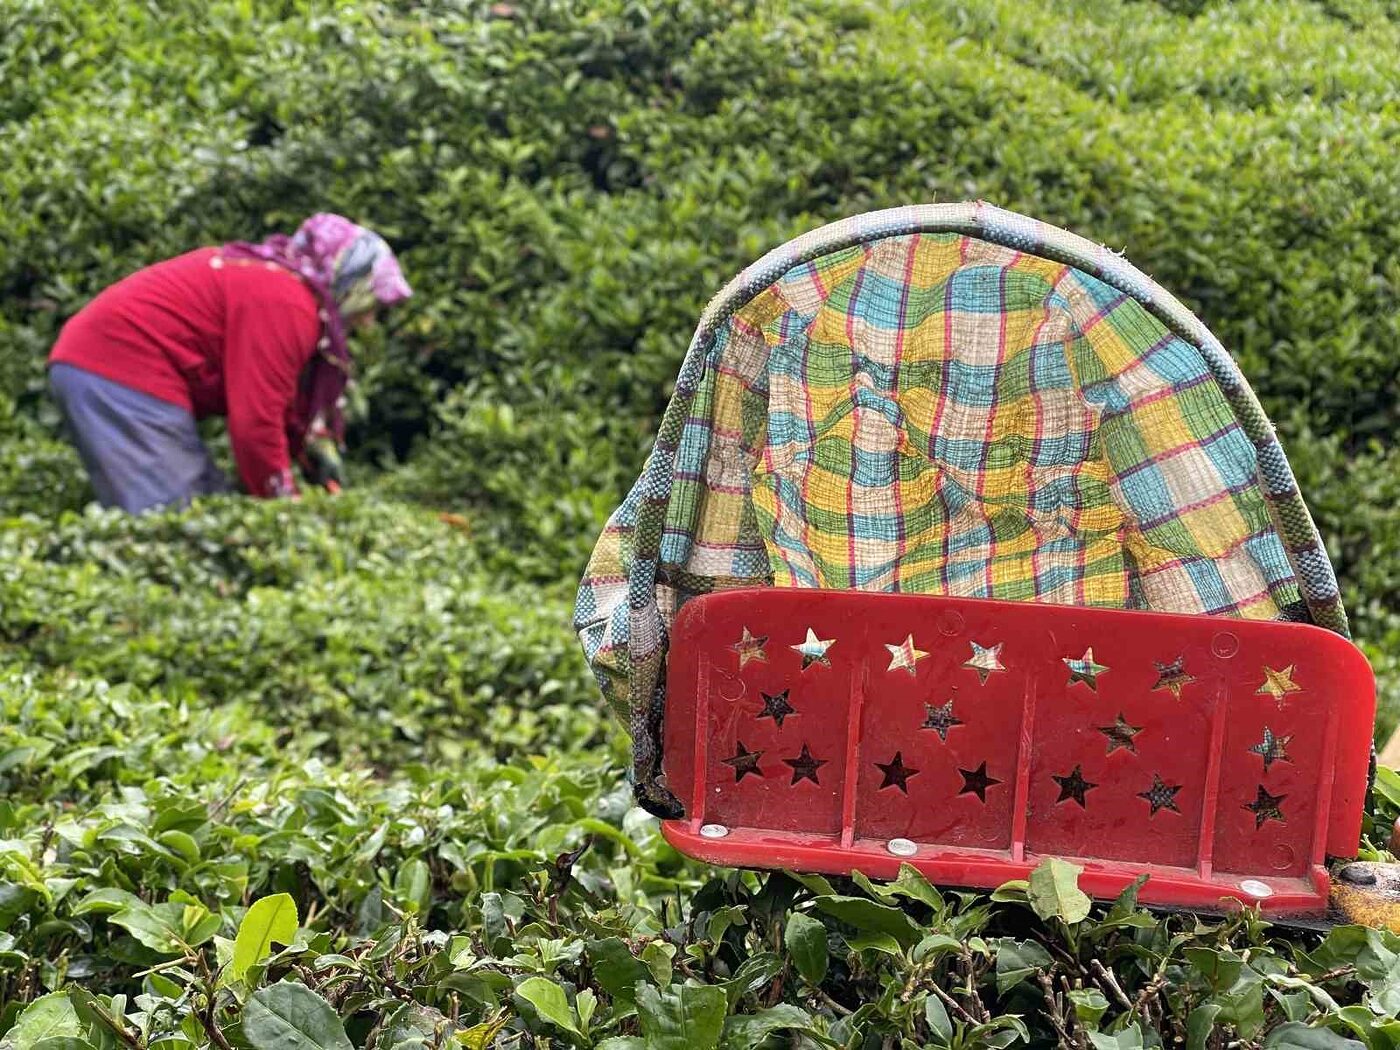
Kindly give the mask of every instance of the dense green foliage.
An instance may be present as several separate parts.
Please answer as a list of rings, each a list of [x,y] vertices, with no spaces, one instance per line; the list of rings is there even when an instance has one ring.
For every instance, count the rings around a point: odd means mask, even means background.
[[[699,308],[737,268],[786,237],[851,212],[912,201],[983,197],[1116,246],[1198,310],[1242,362],[1277,422],[1336,558],[1359,633],[1381,676],[1387,728],[1400,703],[1400,453],[1395,446],[1400,268],[1400,23],[1383,1],[1035,5],[921,0],[896,14],[881,6],[641,0],[368,4],[4,0],[0,12],[0,500],[0,1049],[488,1046],[652,1047],[1090,1045],[1400,1045],[1400,939],[1376,933],[1282,934],[1247,916],[1212,922],[1148,916],[1129,899],[1090,911],[1062,867],[997,895],[938,893],[910,875],[891,887],[704,871],[670,851],[621,783],[625,745],[604,714],[566,623],[571,588],[597,530],[641,463]],[[200,243],[259,235],[327,207],[365,218],[396,242],[419,296],[361,349],[366,410],[353,431],[359,492],[275,506],[228,500],[138,520],[80,511],[88,494],[42,390],[42,359],[63,318],[124,271]],[[1382,776],[1383,808],[1400,784]]]

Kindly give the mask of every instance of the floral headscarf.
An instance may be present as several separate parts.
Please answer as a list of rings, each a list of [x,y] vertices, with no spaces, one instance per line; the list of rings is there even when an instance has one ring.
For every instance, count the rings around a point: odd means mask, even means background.
[[[260,259],[278,264],[299,275],[314,292],[321,305],[324,329],[318,350],[305,379],[296,414],[301,432],[292,435],[296,441],[304,440],[305,429],[319,419],[325,421],[337,441],[343,440],[343,420],[340,403],[352,369],[347,340],[347,320],[377,305],[388,306],[408,298],[412,292],[391,249],[381,236],[334,213],[319,213],[304,221],[294,235],[275,234],[260,243],[238,242],[226,245],[222,253],[231,258]]]

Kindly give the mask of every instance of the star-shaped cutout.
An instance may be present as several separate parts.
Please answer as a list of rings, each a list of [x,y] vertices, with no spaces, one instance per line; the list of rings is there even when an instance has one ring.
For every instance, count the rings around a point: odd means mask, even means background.
[[[971,793],[976,795],[982,803],[986,803],[986,792],[988,788],[1002,783],[1001,781],[991,777],[987,773],[987,764],[984,760],[976,770],[958,769],[963,779],[963,786],[957,794],[961,795]]]
[[[1096,691],[1097,687],[1096,681],[1098,676],[1109,671],[1108,667],[1095,662],[1092,647],[1086,649],[1084,655],[1079,658],[1062,658],[1064,662],[1070,671],[1069,683],[1082,682],[1092,690]]]
[[[1249,748],[1250,752],[1260,755],[1263,759],[1265,772],[1269,769],[1274,761],[1291,761],[1286,749],[1287,745],[1291,742],[1292,736],[1279,737],[1275,735],[1269,727],[1265,726],[1263,732],[1263,738],[1261,742]]]
[[[829,668],[830,662],[826,654],[830,646],[834,643],[834,639],[820,640],[813,630],[808,627],[805,640],[801,643],[789,647],[802,655],[802,670],[805,670],[814,663],[819,663]]]
[[[907,795],[908,793],[907,780],[918,773],[918,770],[904,766],[902,759],[902,752],[897,751],[890,763],[874,763],[884,774],[884,779],[880,786],[880,790],[892,786],[897,787]]]
[[[1158,682],[1152,687],[1154,691],[1165,689],[1170,691],[1176,699],[1180,699],[1182,688],[1197,679],[1184,670],[1185,657],[1179,657],[1174,661],[1167,663],[1153,662],[1159,674]]]
[[[950,699],[941,706],[925,703],[927,715],[925,722],[919,727],[923,729],[931,729],[938,733],[942,741],[946,742],[948,731],[953,727],[964,724],[962,720],[955,717],[953,713],[954,700]]]
[[[1274,796],[1268,793],[1263,786],[1259,785],[1257,789],[1257,795],[1254,802],[1245,803],[1243,807],[1255,812],[1256,831],[1268,820],[1272,819],[1282,823],[1286,822],[1279,804],[1285,799],[1287,795]]]
[[[739,666],[741,670],[751,661],[767,662],[765,647],[769,636],[753,636],[749,629],[745,626],[742,631],[741,639],[729,647],[738,654]]]
[[[784,763],[790,766],[793,770],[791,784],[795,786],[800,780],[808,779],[815,784],[819,784],[817,769],[829,761],[816,759],[811,755],[808,744],[804,742],[799,756],[795,759],[783,759]]]
[[[1276,670],[1267,666],[1264,667],[1265,681],[1257,691],[1256,695],[1268,694],[1280,702],[1289,693],[1301,691],[1301,687],[1291,679],[1296,665],[1289,665],[1281,670]]]
[[[892,671],[903,669],[907,670],[911,676],[915,674],[917,661],[926,657],[928,653],[915,647],[911,633],[906,638],[904,642],[898,645],[884,644],[891,655],[891,660],[887,670]]]
[[[1152,787],[1146,791],[1139,793],[1137,797],[1142,798],[1149,802],[1151,808],[1149,816],[1154,816],[1162,809],[1168,809],[1174,812],[1180,812],[1176,804],[1176,795],[1181,790],[1182,785],[1167,785],[1158,774],[1154,773]]]
[[[1106,736],[1108,743],[1106,754],[1111,754],[1120,747],[1136,754],[1136,748],[1133,738],[1142,731],[1140,727],[1136,727],[1127,722],[1124,716],[1120,712],[1114,725],[1098,727],[1098,731]]]
[[[970,642],[973,654],[971,658],[961,666],[976,670],[981,683],[985,684],[991,673],[1006,671],[999,658],[1004,643],[999,643],[990,647],[984,647],[975,642]]]
[[[764,752],[762,751],[749,751],[741,741],[737,743],[737,751],[735,755],[722,761],[733,768],[735,772],[735,783],[739,782],[747,775],[752,774],[761,777],[765,776],[757,765]]]
[[[755,717],[762,718],[772,718],[777,726],[781,727],[785,718],[789,715],[796,713],[788,700],[790,690],[784,690],[779,693],[772,695],[759,691],[763,701],[763,710]]]
[[[1085,796],[1088,791],[1098,787],[1096,783],[1087,781],[1083,778],[1080,765],[1076,765],[1071,773],[1065,776],[1052,775],[1052,779],[1060,786],[1061,793],[1056,801],[1057,803],[1072,799],[1083,808],[1087,808]]]

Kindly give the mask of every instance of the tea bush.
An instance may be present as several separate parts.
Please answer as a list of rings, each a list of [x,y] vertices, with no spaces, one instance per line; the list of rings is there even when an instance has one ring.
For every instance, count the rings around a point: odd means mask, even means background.
[[[0,640],[22,648],[30,664],[143,688],[170,689],[259,706],[267,717],[322,735],[330,748],[382,764],[410,757],[461,756],[465,742],[434,731],[446,726],[491,725],[493,733],[472,746],[512,750],[557,739],[598,740],[601,729],[595,708],[577,706],[590,681],[577,645],[564,628],[563,589],[504,585],[475,566],[474,542],[425,512],[357,496],[326,502],[322,517],[287,505],[218,500],[184,515],[133,518],[111,512],[53,521],[13,520],[0,539]]]
[[[621,1047],[823,1045],[1007,1046],[1065,1036],[1073,1045],[1134,1046],[1153,1033],[1227,1033],[1286,1046],[1321,1021],[1382,1047],[1390,1029],[1400,938],[1344,927],[1324,938],[1273,931],[1249,913],[1225,920],[1150,916],[1127,894],[1111,907],[1090,907],[1065,864],[994,895],[938,892],[908,870],[895,885],[703,871],[674,854],[621,779],[626,750],[583,676],[564,623],[568,596],[545,587],[492,600],[474,593],[482,572],[461,526],[366,493],[289,505],[213,499],[183,514],[15,519],[4,535],[0,673],[0,989],[8,1047],[130,1046],[387,1047],[560,1045]],[[1400,782],[1386,770],[1381,781],[1382,822],[1394,816]],[[258,933],[270,909],[281,915],[281,933]],[[371,586],[380,607],[344,601]],[[276,1026],[277,1016],[298,1017],[299,1035]]]
[[[1344,926],[1325,935],[1271,928],[1255,917],[1153,916],[1134,900],[1091,906],[1063,863],[992,895],[938,891],[907,870],[894,884],[706,870],[679,857],[629,800],[625,742],[604,711],[567,625],[572,588],[597,529],[640,467],[699,309],[736,269],[789,236],[855,211],[913,201],[984,197],[1117,246],[1195,308],[1239,358],[1275,418],[1338,565],[1360,638],[1381,676],[1384,730],[1400,711],[1400,499],[1396,426],[1400,20],[1383,0],[1210,2],[763,4],[734,0],[418,0],[397,4],[8,0],[0,33],[0,483],[0,1050],[526,1047],[672,1048],[1076,1046],[1400,1046],[1400,938]],[[276,505],[226,498],[139,519],[95,511],[43,390],[42,360],[62,320],[121,273],[199,243],[261,235],[325,207],[361,216],[396,242],[418,296],[364,342],[351,493]],[[1377,857],[1400,802],[1400,780],[1383,769],[1364,853]]]

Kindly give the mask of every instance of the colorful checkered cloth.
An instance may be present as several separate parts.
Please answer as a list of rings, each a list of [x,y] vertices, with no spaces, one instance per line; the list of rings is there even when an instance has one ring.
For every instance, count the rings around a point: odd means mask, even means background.
[[[1346,632],[1329,564],[1321,578],[1307,555],[1321,548],[1291,481],[1270,427],[1231,362],[1190,328],[1191,315],[1120,259],[1060,231],[980,204],[895,210],[838,224],[792,243],[749,269],[706,311],[647,469],[599,540],[579,592],[575,623],[604,693],[633,730],[640,781],[655,772],[666,634],[678,604],[693,593],[744,585],[869,589],[1262,618],[1309,618]]]

